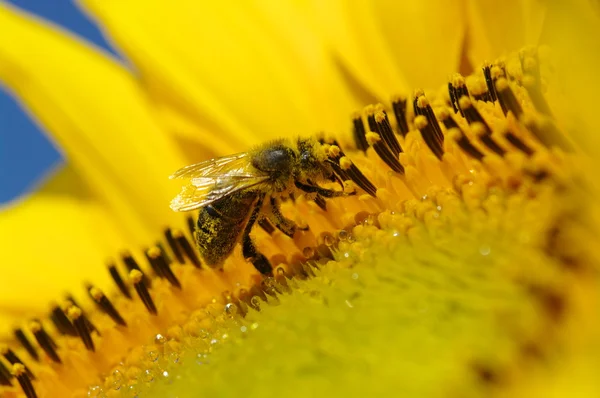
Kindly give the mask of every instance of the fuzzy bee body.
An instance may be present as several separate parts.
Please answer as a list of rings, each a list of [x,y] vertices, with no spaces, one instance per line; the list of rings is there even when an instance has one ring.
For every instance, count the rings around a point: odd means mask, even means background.
[[[196,242],[199,250],[207,265],[214,268],[220,266],[233,250],[235,246],[239,241],[244,228],[247,224],[258,199],[258,196],[253,192],[242,193],[234,196],[227,196],[201,209],[196,224]]]
[[[314,139],[299,139],[295,142],[277,141],[266,144],[251,151],[214,159],[185,167],[173,174],[170,178],[188,178],[189,182],[171,203],[171,209],[178,211],[200,210],[196,228],[197,247],[206,264],[213,268],[219,268],[241,240],[243,256],[262,274],[271,274],[272,268],[268,260],[256,247],[249,234],[256,222],[268,222],[289,236],[293,236],[297,228],[296,224],[282,215],[279,206],[280,199],[298,191],[327,198],[345,195],[343,191],[331,190],[316,185],[325,180],[341,182],[340,176],[336,174],[326,147]]]

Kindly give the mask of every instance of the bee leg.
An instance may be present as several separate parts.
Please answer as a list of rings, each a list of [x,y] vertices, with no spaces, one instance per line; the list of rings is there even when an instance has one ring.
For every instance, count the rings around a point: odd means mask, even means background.
[[[250,235],[253,226],[257,220],[264,200],[264,195],[262,195],[257,202],[243,233],[242,244],[242,251],[244,258],[248,261],[252,262],[253,266],[263,275],[272,275],[272,267],[266,256],[259,252]]]
[[[269,216],[269,221],[275,225],[278,229],[286,235],[292,238],[294,235],[297,229],[308,230],[308,227],[304,228],[298,227],[296,223],[289,219],[284,216],[281,212],[279,204],[275,198],[271,197],[270,201],[271,203],[271,213]]]
[[[270,235],[275,231],[275,228],[269,220],[263,217],[257,221],[257,222],[262,229]]]
[[[266,257],[261,253],[257,249],[252,239],[249,234],[244,234],[243,239],[242,246],[243,255],[246,260],[252,262],[253,265],[261,274],[269,276],[272,275],[272,266]]]
[[[310,193],[316,193],[321,196],[325,198],[330,198],[342,196],[346,196],[350,195],[341,191],[336,191],[324,188],[318,186],[305,184],[299,181],[295,181],[295,186],[299,189],[305,192]]]

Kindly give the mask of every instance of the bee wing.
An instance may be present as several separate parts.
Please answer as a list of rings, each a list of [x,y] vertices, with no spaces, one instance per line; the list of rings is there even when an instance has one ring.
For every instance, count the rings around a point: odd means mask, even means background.
[[[188,211],[204,207],[224,197],[244,189],[255,186],[266,181],[270,177],[263,175],[256,175],[256,171],[252,166],[247,157],[248,153],[244,152],[228,156],[212,159],[185,167],[175,172],[170,178],[175,179],[186,178],[190,180],[188,184],[184,186],[179,194],[171,202],[171,208],[176,211]]]
[[[197,177],[192,179],[191,183],[183,187],[180,193],[171,202],[170,207],[175,211],[188,211],[197,209],[208,205],[218,200],[241,190],[258,185],[268,180],[269,176],[249,176],[227,175],[222,175],[217,177]]]
[[[246,158],[249,154],[245,152],[236,154],[212,159],[183,167],[170,176],[170,179],[182,179],[180,178],[200,179],[206,177],[221,176],[225,174],[249,175],[246,170],[249,163]]]

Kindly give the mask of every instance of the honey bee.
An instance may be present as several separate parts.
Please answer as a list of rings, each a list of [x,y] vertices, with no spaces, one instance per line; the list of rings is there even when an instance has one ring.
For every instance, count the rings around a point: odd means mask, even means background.
[[[171,202],[171,208],[176,211],[200,210],[196,226],[196,243],[202,257],[207,265],[213,268],[221,268],[225,260],[233,251],[237,243],[241,241],[243,256],[263,275],[272,275],[272,267],[269,261],[257,248],[249,234],[257,222],[261,225],[270,224],[292,238],[298,227],[295,222],[285,217],[280,208],[281,201],[291,197],[299,191],[310,195],[324,203],[324,199],[353,194],[344,192],[342,178],[344,173],[336,162],[332,160],[331,148],[312,138],[301,138],[296,141],[277,140],[263,145],[251,151],[213,159],[184,167],[173,174],[172,179],[186,178],[190,181]],[[342,191],[323,188],[317,184],[324,181],[338,182],[342,187]]]

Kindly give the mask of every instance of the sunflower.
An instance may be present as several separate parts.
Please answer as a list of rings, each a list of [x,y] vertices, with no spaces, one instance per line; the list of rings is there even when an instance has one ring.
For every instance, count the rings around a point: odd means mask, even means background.
[[[64,149],[69,165],[39,192],[2,214],[2,239],[16,256],[8,256],[2,302],[8,332],[14,318],[34,320],[17,328],[16,343],[3,348],[4,384],[20,384],[29,396],[61,396],[80,390],[103,397],[114,394],[205,395],[346,394],[460,395],[573,393],[583,396],[599,389],[590,373],[597,363],[597,260],[591,248],[596,230],[595,186],[587,172],[596,164],[576,148],[595,155],[594,97],[589,92],[595,42],[597,9],[583,0],[563,9],[550,3],[545,11],[532,2],[504,2],[501,8],[472,1],[401,6],[391,2],[353,2],[243,3],[231,7],[182,1],[177,8],[161,2],[85,1],[81,3],[126,56],[125,65],[56,27],[0,4],[0,78]],[[263,278],[235,253],[222,274],[200,269],[184,220],[165,206],[178,189],[165,178],[178,167],[206,158],[241,151],[266,139],[332,131],[337,140],[322,143],[351,187],[362,194],[324,204],[301,198],[283,210],[312,229],[291,239],[257,230],[257,239],[277,267],[273,277]],[[106,295],[120,271],[110,262],[111,275],[104,270],[105,260],[127,247],[131,251],[120,255],[129,270],[118,296]],[[545,51],[528,49],[485,64],[508,50],[540,42],[553,43],[562,63],[551,64]],[[89,280],[86,290],[100,310],[77,305],[88,297],[62,295]],[[351,120],[347,116],[367,103],[386,103],[397,94],[390,106],[373,105]],[[565,35],[574,20],[581,21],[576,42]],[[564,59],[581,59],[574,74]],[[445,84],[444,91],[412,89]],[[137,265],[146,256],[151,272]],[[165,243],[157,243],[168,225]]]

